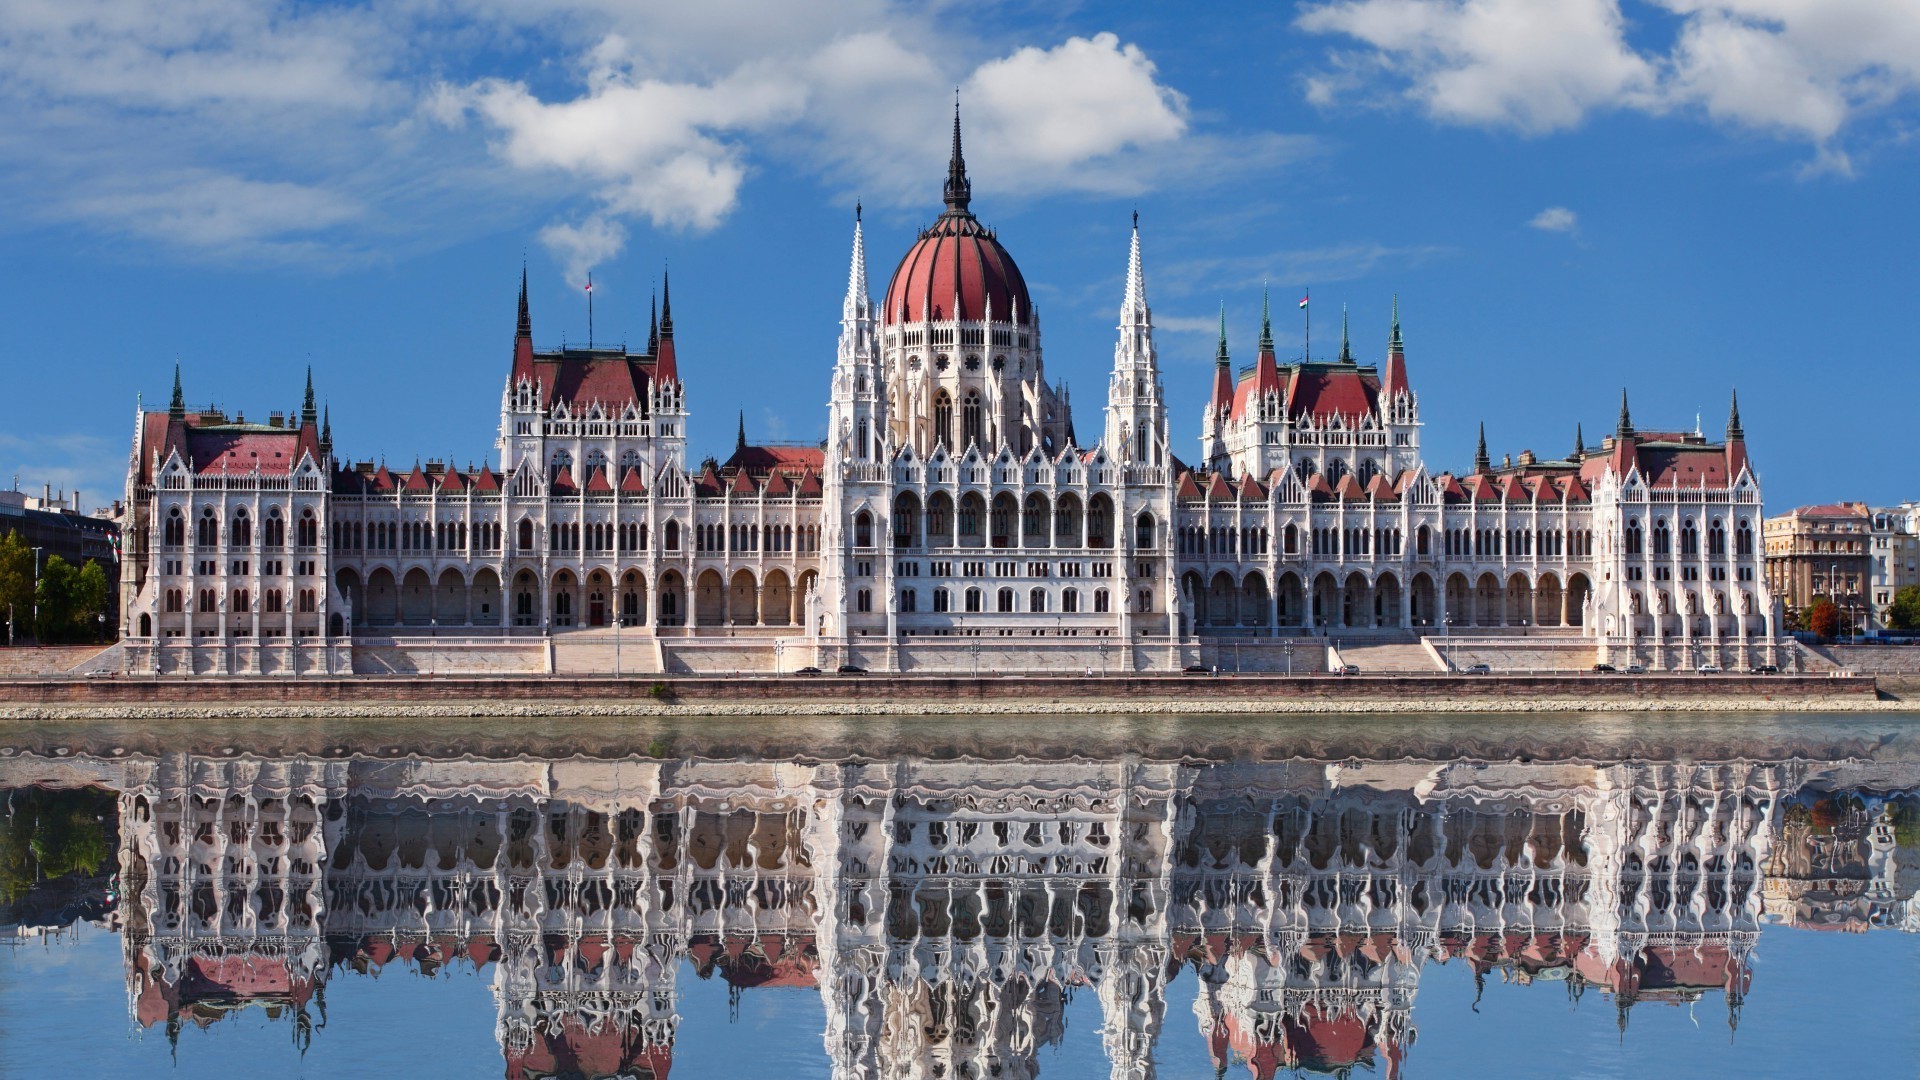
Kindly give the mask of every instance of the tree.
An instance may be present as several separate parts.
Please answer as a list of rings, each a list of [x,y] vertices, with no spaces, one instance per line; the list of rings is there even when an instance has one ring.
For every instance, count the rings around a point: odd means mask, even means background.
[[[1896,593],[1893,601],[1887,610],[1885,620],[1887,627],[1894,630],[1920,630],[1920,585],[1910,585],[1900,588]]]
[[[12,618],[15,622],[13,638],[26,636],[33,629],[30,625],[34,593],[33,553],[17,530],[10,530],[0,541],[0,619]]]
[[[93,641],[103,628],[101,616],[106,615],[110,589],[105,569],[95,560],[89,559],[75,576],[73,582],[73,630],[76,640]]]
[[[53,644],[68,641],[71,637],[75,568],[58,555],[47,557],[41,568],[36,599],[38,604],[36,637],[41,644]]]
[[[1841,629],[1843,617],[1839,608],[1831,599],[1824,597],[1816,597],[1811,605],[1806,608],[1803,617],[1803,623],[1811,631],[1823,640],[1830,641],[1837,637]]]

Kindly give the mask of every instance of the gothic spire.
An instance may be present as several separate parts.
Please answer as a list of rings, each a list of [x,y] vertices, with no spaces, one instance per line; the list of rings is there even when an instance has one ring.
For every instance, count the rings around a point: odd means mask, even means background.
[[[1216,362],[1222,366],[1230,366],[1230,360],[1226,329],[1224,302],[1222,302],[1220,313],[1220,324],[1218,345],[1216,355]]]
[[[860,203],[856,203],[855,222],[847,293],[843,306],[843,313],[846,318],[865,317],[870,314],[871,302],[868,283]]]
[[[173,390],[169,410],[169,414],[172,419],[184,419],[185,411],[185,404],[181,380],[180,365],[176,363],[175,368]]]
[[[739,412],[737,437],[735,450],[736,454],[744,453],[747,447],[747,442],[744,424],[744,409]]]
[[[330,405],[323,410],[320,437],[320,446],[323,453],[330,454],[332,449],[332,443],[330,427]]]
[[[528,282],[526,266],[523,262],[522,280],[520,286],[518,301],[518,311],[517,336],[523,338],[531,338],[531,324],[528,294]]]
[[[963,214],[968,212],[971,191],[962,151],[962,140],[958,90],[956,87],[956,96],[949,175],[944,186],[945,203],[950,213]]]
[[[1733,392],[1730,413],[1726,433],[1729,440],[1744,438],[1738,406],[1737,390]]]
[[[1627,436],[1633,434],[1633,427],[1630,416],[1627,392],[1623,387],[1621,408],[1616,431],[1616,436]]]
[[[1484,421],[1479,424],[1479,433],[1477,447],[1474,462],[1474,473],[1485,473],[1490,471],[1490,459],[1487,449],[1485,436]]]
[[[1144,278],[1137,210],[1133,217],[1126,285],[1121,314],[1122,325],[1130,325],[1149,321],[1149,310],[1145,299]]]
[[[1271,329],[1270,306],[1270,292],[1267,286],[1263,283],[1262,320],[1262,328],[1258,348],[1261,353],[1269,353],[1274,350],[1274,346]]]
[[[1355,363],[1350,347],[1349,326],[1347,306],[1343,302],[1342,317],[1342,342],[1339,362],[1346,364]]]
[[[1583,437],[1583,433],[1581,425],[1577,421],[1576,426],[1576,437],[1573,455],[1573,459],[1577,461],[1581,459],[1585,456],[1585,450]]]
[[[303,425],[313,423],[316,418],[315,409],[315,396],[312,377],[311,366],[308,365],[306,373],[306,382],[304,398],[301,413],[301,421]]]
[[[660,320],[658,332],[660,340],[673,341],[673,325],[670,304],[670,282],[668,272],[663,270],[661,297]]]
[[[1389,346],[1389,353],[1399,353],[1404,352],[1400,319],[1398,309],[1397,293],[1393,296],[1392,317]]]
[[[648,355],[655,355],[657,352],[659,337],[658,306],[658,292],[650,295],[650,325],[647,349]]]

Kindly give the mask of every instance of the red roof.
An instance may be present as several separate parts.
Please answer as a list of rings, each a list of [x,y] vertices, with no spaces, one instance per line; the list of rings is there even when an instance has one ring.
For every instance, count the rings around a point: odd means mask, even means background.
[[[1339,364],[1301,364],[1291,367],[1287,394],[1289,414],[1296,418],[1311,416],[1317,421],[1323,421],[1337,415],[1350,419],[1364,415],[1377,413],[1380,388],[1378,377],[1371,368]]]
[[[1223,474],[1215,472],[1211,477],[1207,491],[1207,499],[1229,501],[1233,499],[1233,492]]]
[[[810,469],[817,470],[824,468],[825,450],[818,446],[787,445],[757,446],[749,445],[737,449],[723,465],[723,469],[743,470],[758,478],[776,472],[797,478]]]
[[[803,472],[799,486],[799,497],[804,498],[817,498],[821,496],[823,490],[820,475],[810,468]]]
[[[473,479],[473,489],[480,492],[498,492],[500,488],[499,477],[487,466],[483,465]]]
[[[1195,500],[1203,498],[1192,471],[1182,471],[1179,475],[1179,479],[1176,492],[1176,498],[1188,500]]]
[[[192,471],[203,474],[238,474],[289,475],[305,454],[320,460],[318,432],[313,424],[284,428],[227,422],[218,414],[191,414],[174,421],[167,412],[146,412],[142,419],[142,450],[138,468],[141,482],[152,482],[153,456],[157,453],[162,462],[177,450]]]
[[[587,494],[611,494],[614,489],[609,478],[609,466],[590,468],[586,490]]]
[[[1031,324],[1032,306],[1025,281],[1013,260],[996,236],[970,213],[960,209],[941,215],[907,252],[891,278],[882,308],[883,324],[890,325],[927,318],[977,320],[987,317],[989,306],[994,320]]]
[[[578,488],[568,467],[562,466],[555,470],[550,487],[551,494],[570,494],[578,492]]]
[[[622,477],[619,489],[622,494],[643,494],[646,490],[645,482],[637,467],[629,466]]]

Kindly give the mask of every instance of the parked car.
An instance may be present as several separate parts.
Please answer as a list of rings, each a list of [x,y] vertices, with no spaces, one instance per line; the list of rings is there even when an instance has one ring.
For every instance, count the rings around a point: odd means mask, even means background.
[[[822,670],[815,666],[808,666],[797,669],[793,674],[803,676],[818,676],[823,674]]]
[[[848,663],[850,664],[841,664],[837,669],[837,673],[841,675],[864,675],[869,673],[864,667]]]
[[[1350,663],[1337,666],[1334,670],[1335,674],[1346,676],[1353,675],[1358,675],[1362,672],[1359,666]]]
[[[1777,665],[1771,664],[1762,664],[1752,668],[1753,674],[1770,675],[1779,674],[1780,670]]]
[[[1719,665],[1710,662],[1699,665],[1696,670],[1698,674],[1721,674],[1723,669]]]
[[[1643,675],[1647,673],[1646,667],[1642,664],[1637,662],[1633,662],[1626,665],[1624,669],[1625,674],[1636,675]]]
[[[1489,665],[1485,663],[1476,663],[1464,669],[1464,673],[1471,674],[1485,675],[1491,673],[1491,669]]]
[[[1210,674],[1212,669],[1205,665],[1197,664],[1188,665],[1182,670],[1187,674]]]
[[[1593,673],[1600,674],[1606,674],[1617,673],[1618,669],[1614,665],[1607,663],[1596,663],[1592,669]]]

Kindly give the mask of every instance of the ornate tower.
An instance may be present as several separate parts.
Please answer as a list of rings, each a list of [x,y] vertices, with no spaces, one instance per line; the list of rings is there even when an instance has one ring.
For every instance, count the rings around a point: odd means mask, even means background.
[[[1150,309],[1146,301],[1137,213],[1131,238],[1126,287],[1121,308],[1113,370],[1110,378],[1104,444],[1118,459],[1144,465],[1164,465],[1167,435],[1163,391],[1157,366]]]

